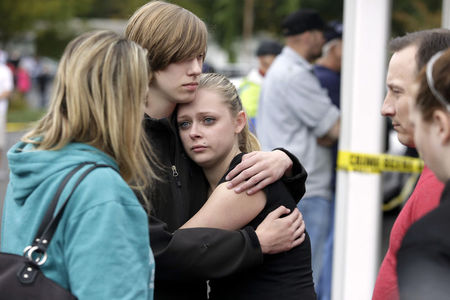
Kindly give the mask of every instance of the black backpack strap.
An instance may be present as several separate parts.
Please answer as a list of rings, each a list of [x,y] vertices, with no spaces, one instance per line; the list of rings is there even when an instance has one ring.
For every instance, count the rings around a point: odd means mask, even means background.
[[[31,246],[27,247],[24,252],[24,255],[28,256],[33,261],[32,254],[36,251],[46,257],[46,252],[54,233],[66,207],[67,203],[77,187],[86,176],[92,171],[97,168],[104,167],[109,167],[116,171],[117,171],[114,167],[104,164],[97,164],[93,162],[85,162],[73,169],[63,180],[58,189],[42,222]],[[64,201],[56,215],[53,217],[54,212],[60,196],[68,181],[83,167],[88,164],[92,165],[79,176],[70,193]],[[45,261],[45,257],[43,260],[37,258],[36,262],[40,262],[42,265]]]

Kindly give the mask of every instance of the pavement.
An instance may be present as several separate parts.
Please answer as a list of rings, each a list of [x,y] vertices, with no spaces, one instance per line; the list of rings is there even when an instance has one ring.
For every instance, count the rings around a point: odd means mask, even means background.
[[[6,193],[6,189],[9,181],[9,170],[6,158],[6,151],[12,147],[15,143],[19,141],[21,137],[25,134],[25,131],[16,131],[12,132],[8,132],[6,135],[6,145],[5,150],[1,153],[0,170],[0,221],[1,219],[1,214],[3,206],[3,201]]]

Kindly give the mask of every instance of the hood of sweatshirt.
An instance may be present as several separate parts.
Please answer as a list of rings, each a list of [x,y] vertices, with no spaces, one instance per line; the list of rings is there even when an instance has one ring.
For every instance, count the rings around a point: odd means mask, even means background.
[[[10,170],[10,186],[13,197],[19,206],[23,204],[30,194],[49,177],[53,174],[67,169],[67,173],[76,166],[84,162],[93,162],[107,164],[117,169],[117,165],[113,158],[96,148],[83,143],[71,143],[58,150],[35,150],[35,147],[31,144],[19,142],[10,149],[7,154],[8,162]]]

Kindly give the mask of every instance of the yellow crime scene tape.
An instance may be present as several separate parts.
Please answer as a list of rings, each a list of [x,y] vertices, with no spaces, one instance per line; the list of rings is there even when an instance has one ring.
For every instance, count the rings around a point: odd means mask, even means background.
[[[385,154],[376,154],[358,153],[346,151],[338,151],[337,168],[339,170],[344,170],[352,172],[377,173],[388,172],[420,173],[422,171],[424,164],[421,159],[404,156],[400,156]]]

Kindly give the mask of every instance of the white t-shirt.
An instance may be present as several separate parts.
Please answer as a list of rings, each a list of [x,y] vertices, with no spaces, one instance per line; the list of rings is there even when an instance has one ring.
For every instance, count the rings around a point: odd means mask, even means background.
[[[331,148],[322,146],[317,143],[317,138],[321,137],[329,131],[339,118],[339,110],[331,101],[326,90],[322,88],[318,79],[313,73],[313,66],[292,49],[288,47],[284,47],[283,51],[274,61],[270,67],[264,79],[260,96],[256,128],[257,135],[263,150],[271,150],[278,147],[283,147],[296,156],[305,168],[308,174],[306,182],[306,192],[304,198],[313,197],[320,197],[331,199],[332,155]]]
[[[13,79],[13,75],[9,67],[4,64],[0,64],[0,94],[4,93],[6,91],[12,91],[14,87]],[[7,111],[8,103],[7,98],[0,98],[0,114],[5,114]]]

